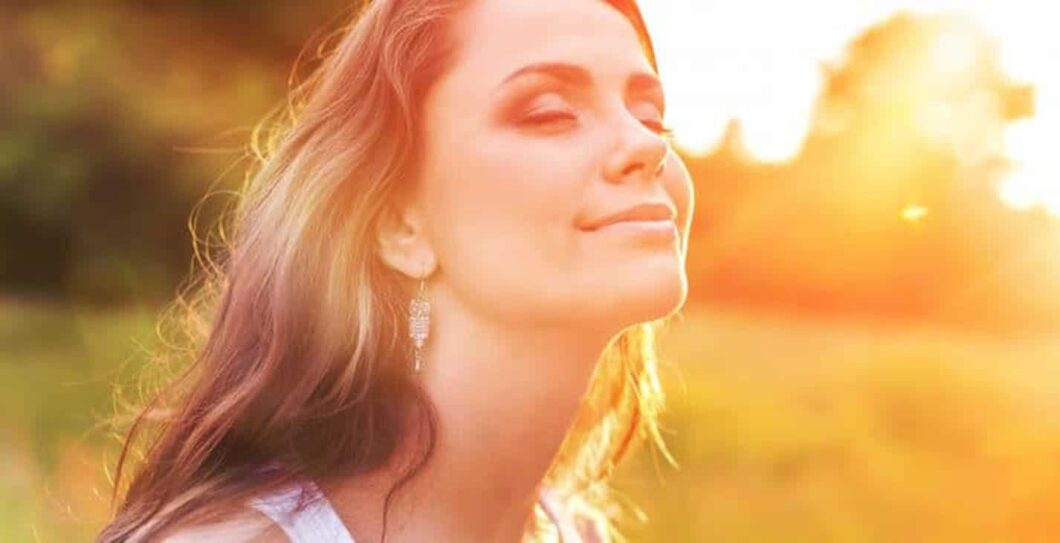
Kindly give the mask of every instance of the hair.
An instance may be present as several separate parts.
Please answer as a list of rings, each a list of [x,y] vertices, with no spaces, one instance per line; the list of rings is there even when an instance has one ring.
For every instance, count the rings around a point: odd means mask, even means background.
[[[213,226],[218,228],[205,240],[193,237],[197,267],[160,321],[160,331],[175,330],[181,338],[156,352],[157,363],[180,368],[126,426],[112,482],[116,513],[97,541],[146,541],[173,527],[201,522],[237,508],[247,498],[305,478],[326,479],[379,467],[394,454],[399,438],[416,431],[419,455],[387,495],[382,526],[394,492],[416,475],[430,458],[436,440],[437,416],[428,396],[408,369],[413,353],[403,331],[409,296],[403,278],[380,262],[371,242],[373,229],[389,205],[410,194],[422,153],[420,118],[423,99],[432,82],[452,64],[456,44],[446,23],[467,0],[377,0],[360,5],[332,48],[321,45],[318,67],[254,128],[247,151],[253,161],[233,209]],[[578,520],[592,522],[608,539],[621,538],[616,523],[625,515],[609,482],[614,468],[636,444],[652,440],[672,463],[657,426],[664,399],[657,374],[656,335],[664,320],[626,327],[604,350],[572,426],[544,478]],[[634,0],[603,0],[623,14],[636,29],[650,64],[658,71],[650,38]],[[525,541],[548,541],[556,536],[546,512],[537,504],[525,530]],[[218,240],[216,256],[201,243]],[[415,428],[408,421],[407,413],[419,413]]]

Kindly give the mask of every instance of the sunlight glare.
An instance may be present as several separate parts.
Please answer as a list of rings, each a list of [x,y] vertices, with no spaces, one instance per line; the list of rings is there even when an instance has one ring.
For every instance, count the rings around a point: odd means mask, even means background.
[[[966,15],[998,42],[999,61],[1005,73],[1013,82],[1034,85],[1034,116],[1006,127],[1005,149],[1015,165],[1008,179],[998,187],[999,195],[1007,204],[1020,209],[1040,204],[1060,216],[1060,153],[1044,148],[1060,137],[1060,50],[1060,34],[1031,0],[879,0],[864,2],[824,0],[784,3],[761,0],[722,2],[718,0],[640,0],[645,18],[653,33],[669,101],[668,116],[681,146],[694,153],[708,153],[716,148],[730,119],[740,121],[748,152],[756,161],[781,162],[795,157],[810,128],[812,108],[822,85],[820,65],[840,58],[849,42],[869,27],[903,10],[925,14],[949,13]],[[942,35],[929,55],[941,75],[959,77],[975,65],[976,37],[958,29]],[[964,111],[946,110],[949,106],[923,111],[924,130],[934,137],[975,126],[975,119],[963,119]],[[974,157],[982,154],[983,142],[958,143],[958,152]],[[947,128],[947,119],[957,123]]]
[[[914,223],[918,223],[928,214],[928,210],[924,206],[917,204],[910,204],[904,208],[901,213],[901,218],[907,222]]]

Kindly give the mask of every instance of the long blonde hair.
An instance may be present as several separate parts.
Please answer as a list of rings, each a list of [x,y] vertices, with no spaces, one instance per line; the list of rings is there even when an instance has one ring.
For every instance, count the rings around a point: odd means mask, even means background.
[[[185,341],[158,355],[161,360],[176,361],[183,370],[144,406],[127,430],[114,477],[115,516],[98,541],[142,541],[178,524],[205,520],[251,496],[306,477],[323,479],[370,469],[388,461],[400,436],[417,430],[422,454],[387,496],[387,500],[428,461],[434,446],[437,422],[430,400],[407,369],[412,355],[403,328],[408,297],[398,276],[379,261],[370,242],[374,225],[388,204],[409,194],[421,153],[418,119],[427,88],[450,64],[455,43],[447,34],[447,22],[466,0],[375,0],[362,6],[308,79],[292,87],[288,101],[259,124],[249,144],[254,163],[230,221],[219,223],[220,254],[197,248],[199,272],[161,322],[183,333]],[[614,467],[636,444],[650,439],[666,453],[656,421],[664,400],[656,372],[655,334],[662,321],[626,328],[605,350],[591,380],[585,400],[545,479],[579,519],[594,521],[604,534],[619,538],[614,524],[622,515],[608,484]],[[651,42],[635,0],[605,0],[634,25],[652,67],[657,67]],[[525,533],[525,540],[546,541],[556,536],[541,506],[537,506]],[[405,428],[403,413],[418,408],[424,422],[419,428]]]

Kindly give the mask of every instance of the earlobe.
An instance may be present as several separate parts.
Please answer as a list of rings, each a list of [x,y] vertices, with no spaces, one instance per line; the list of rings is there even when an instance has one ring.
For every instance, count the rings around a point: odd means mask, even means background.
[[[375,232],[376,251],[380,258],[387,266],[412,278],[422,278],[430,275],[436,264],[435,256],[422,227],[422,221],[418,220],[410,208],[398,210],[388,205],[376,223]]]

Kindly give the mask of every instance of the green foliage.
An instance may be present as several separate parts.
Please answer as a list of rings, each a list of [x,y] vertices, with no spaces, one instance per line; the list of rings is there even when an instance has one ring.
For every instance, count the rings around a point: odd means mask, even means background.
[[[216,2],[174,5],[152,2],[114,4],[102,10],[96,4],[55,2],[0,9],[0,167],[0,290],[87,302],[117,302],[166,299],[186,271],[192,256],[187,223],[194,205],[213,188],[229,188],[242,182],[240,164],[252,125],[284,95],[287,72],[305,38],[340,10],[334,1],[269,10],[254,2]],[[206,207],[205,224],[215,218],[215,207]]]

